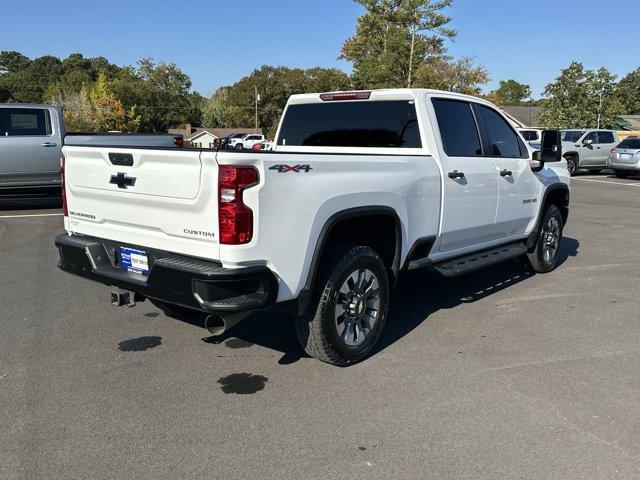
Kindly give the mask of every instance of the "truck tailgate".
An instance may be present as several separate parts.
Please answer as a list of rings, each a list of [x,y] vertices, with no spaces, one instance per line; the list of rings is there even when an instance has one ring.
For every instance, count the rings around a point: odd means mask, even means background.
[[[217,165],[214,152],[202,152],[194,150],[96,147],[64,146],[66,192],[69,215],[64,224],[68,231],[116,241],[124,244],[165,250],[210,259],[219,259],[217,192]]]

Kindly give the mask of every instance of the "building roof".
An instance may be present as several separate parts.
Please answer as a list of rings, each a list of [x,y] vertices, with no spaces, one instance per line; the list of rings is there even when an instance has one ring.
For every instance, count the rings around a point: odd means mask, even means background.
[[[538,127],[538,117],[540,110],[540,106],[505,106],[501,108],[507,115],[518,123],[520,127]]]
[[[239,133],[256,133],[255,128],[253,127],[220,128],[198,127],[192,127],[188,126],[184,129],[169,129],[167,133],[177,135],[183,135],[185,141],[189,141],[206,132],[218,138],[224,137],[228,135]],[[262,134],[262,129],[258,128],[257,134]]]
[[[640,130],[640,115],[621,115],[617,117],[615,124],[622,130],[636,131]]]

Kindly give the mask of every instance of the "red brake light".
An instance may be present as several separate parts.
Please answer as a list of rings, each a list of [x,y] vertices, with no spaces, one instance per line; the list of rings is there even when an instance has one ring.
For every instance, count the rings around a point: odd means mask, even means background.
[[[253,211],[243,203],[243,190],[259,183],[259,174],[256,168],[251,166],[241,166],[221,165],[219,169],[219,177],[218,181],[219,193],[218,201],[219,209],[219,227],[220,243],[232,245],[243,244],[250,242],[252,238],[253,228]]]
[[[65,173],[65,159],[64,155],[60,155],[60,162],[61,184],[61,192],[62,206],[63,214],[66,218],[68,215],[68,210],[66,196]]]
[[[362,100],[369,99],[372,91],[355,91],[353,92],[343,92],[329,93],[321,94],[320,97],[323,101],[332,101],[355,100]]]
[[[184,147],[184,138],[181,136],[179,136],[174,138],[174,144],[177,145],[178,148],[180,148]]]
[[[617,151],[615,147],[613,147],[612,149],[611,147],[610,154],[617,153]]]

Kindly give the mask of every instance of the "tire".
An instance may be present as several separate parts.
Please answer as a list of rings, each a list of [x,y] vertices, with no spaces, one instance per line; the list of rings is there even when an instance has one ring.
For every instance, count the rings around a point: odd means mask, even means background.
[[[577,173],[578,169],[578,161],[576,157],[572,156],[566,156],[565,159],[567,163],[567,169],[570,175],[570,176],[574,176]]]
[[[238,150],[243,150],[243,145],[241,144],[236,144],[235,149]]]
[[[628,177],[628,173],[623,171],[618,170],[614,170],[614,173],[617,178],[625,179]]]
[[[535,246],[532,252],[528,253],[527,256],[533,270],[538,273],[546,273],[552,271],[557,265],[562,240],[563,224],[563,219],[559,209],[556,205],[552,204],[547,207],[543,217]]]
[[[308,313],[295,319],[296,332],[301,345],[308,354],[324,362],[339,366],[346,366],[359,361],[368,356],[380,337],[387,315],[389,300],[389,283],[385,266],[381,257],[372,248],[365,246],[341,245],[323,259],[324,267],[318,276],[315,290]]]

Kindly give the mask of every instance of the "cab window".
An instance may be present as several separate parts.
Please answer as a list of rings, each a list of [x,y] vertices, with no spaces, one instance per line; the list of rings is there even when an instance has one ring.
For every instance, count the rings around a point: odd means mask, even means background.
[[[493,157],[499,157],[518,158],[523,157],[524,153],[522,150],[519,139],[513,128],[504,120],[502,116],[492,109],[483,105],[475,104],[482,124],[486,139],[486,150],[485,155]]]
[[[51,134],[51,130],[49,112],[44,109],[15,108],[0,109],[0,114],[2,118],[0,122],[5,136],[45,136]]]

